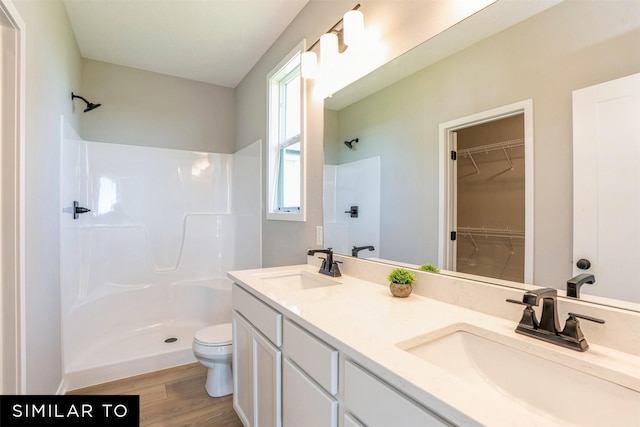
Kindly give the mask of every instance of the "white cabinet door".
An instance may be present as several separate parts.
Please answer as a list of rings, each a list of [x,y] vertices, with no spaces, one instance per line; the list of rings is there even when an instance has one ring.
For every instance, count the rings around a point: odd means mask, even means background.
[[[234,310],[232,314],[233,330],[233,378],[234,384],[233,405],[235,410],[242,422],[247,427],[254,427],[254,398],[253,375],[253,333],[251,325]]]
[[[232,319],[233,323],[233,368],[234,390],[233,401],[235,410],[244,425],[248,427],[281,427],[281,388],[281,351],[270,342],[237,312],[233,311]]]
[[[279,350],[258,332],[254,330],[253,341],[253,370],[254,392],[255,418],[255,427],[282,427],[281,408],[281,393],[282,387],[281,374],[282,370],[281,365],[281,351]]]
[[[293,364],[290,360],[286,359],[283,363],[283,419],[284,427],[337,427],[338,421],[338,402],[327,393]]]
[[[640,303],[640,269],[636,268],[640,255],[640,73],[579,90],[573,92],[573,176],[574,207],[573,254],[574,274],[589,272],[596,276],[596,284],[582,287],[582,293]],[[588,259],[592,267],[586,271],[578,269],[575,265],[580,258]]]

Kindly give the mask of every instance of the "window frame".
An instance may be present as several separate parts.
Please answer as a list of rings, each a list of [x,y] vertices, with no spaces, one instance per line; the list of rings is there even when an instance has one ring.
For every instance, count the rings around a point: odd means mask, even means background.
[[[305,207],[306,203],[306,164],[305,147],[306,111],[305,82],[301,75],[301,66],[300,61],[305,45],[304,39],[287,55],[280,62],[267,76],[267,166],[268,182],[266,218],[269,220],[306,221]],[[282,206],[282,192],[278,190],[282,180],[284,156],[281,155],[281,151],[300,142],[300,177],[299,181],[300,189],[300,206]],[[300,79],[300,134],[284,141],[285,125],[285,117],[282,113],[281,102],[283,96],[282,86],[296,78],[290,75],[297,71],[297,79]]]

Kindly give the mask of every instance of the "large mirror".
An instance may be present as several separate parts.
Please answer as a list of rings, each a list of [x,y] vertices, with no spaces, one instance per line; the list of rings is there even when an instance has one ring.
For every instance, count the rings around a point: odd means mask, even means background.
[[[495,160],[483,157],[489,165],[509,159],[509,164],[491,172],[483,171],[497,191],[527,181],[528,190],[529,249],[524,244],[524,225],[513,235],[499,236],[510,227],[497,228],[491,224],[473,224],[477,227],[496,230],[495,236],[476,236],[474,245],[469,246],[468,235],[456,237],[473,249],[464,263],[484,263],[486,251],[479,240],[492,238],[494,266],[490,273],[478,272],[476,278],[516,286],[521,282],[564,289],[565,283],[576,274],[573,246],[573,150],[572,91],[640,72],[640,3],[625,1],[566,1],[449,55],[406,77],[379,85],[381,79],[369,76],[325,100],[325,137],[324,222],[325,246],[333,246],[336,252],[351,256],[354,247],[364,247],[357,256],[398,264],[419,265],[427,263],[443,266],[443,226],[448,220],[442,217],[444,172],[443,167],[442,124],[524,102],[530,104],[532,142],[528,152],[516,146],[496,151]],[[415,55],[428,55],[438,47],[460,39],[464,21],[373,73],[385,74],[415,60]],[[513,256],[527,251],[529,258],[529,277],[502,275],[511,271]],[[638,301],[624,301],[594,296],[590,300],[638,310]],[[525,166],[527,154],[531,174],[519,174],[511,182],[501,182],[502,178]],[[478,169],[477,161],[458,157],[458,164]],[[583,298],[589,300],[590,289],[588,284],[581,289]],[[480,204],[494,204],[491,199],[480,197]],[[357,217],[352,216],[355,205],[358,209]],[[370,81],[380,86],[367,87]],[[456,274],[443,269],[442,274]]]

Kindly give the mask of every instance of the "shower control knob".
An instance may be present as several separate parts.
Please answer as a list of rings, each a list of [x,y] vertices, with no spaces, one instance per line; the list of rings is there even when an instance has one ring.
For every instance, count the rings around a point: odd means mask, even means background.
[[[351,215],[349,216],[352,218],[358,218],[359,209],[358,206],[351,206],[350,209],[344,212]]]
[[[74,219],[78,219],[80,214],[87,213],[91,211],[90,209],[84,207],[80,207],[78,202],[74,200],[73,205],[73,217]]]
[[[579,259],[576,264],[576,265],[579,269],[586,270],[590,268],[591,266],[591,264],[589,260],[585,259]]]

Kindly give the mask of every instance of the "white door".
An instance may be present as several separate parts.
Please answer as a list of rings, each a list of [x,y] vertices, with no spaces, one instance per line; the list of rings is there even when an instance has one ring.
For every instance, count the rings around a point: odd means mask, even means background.
[[[574,275],[587,272],[595,275],[596,283],[582,287],[582,293],[640,303],[640,197],[640,73],[627,77],[573,91],[573,220],[573,266]],[[586,270],[581,270],[575,265],[579,259],[587,259],[592,266]]]
[[[13,3],[0,0],[0,92],[2,96],[0,100],[0,193],[2,197],[0,208],[0,240],[2,244],[0,251],[1,258],[0,271],[2,282],[0,289],[0,340],[4,349],[0,355],[0,394],[19,394],[24,391],[24,366],[20,363],[22,353],[20,321],[21,313],[21,296],[23,292],[24,260],[22,252],[24,247],[24,232],[22,226],[24,222],[24,198],[20,190],[23,185],[21,178],[21,149],[24,145],[24,110],[25,72],[24,59],[25,25]]]

